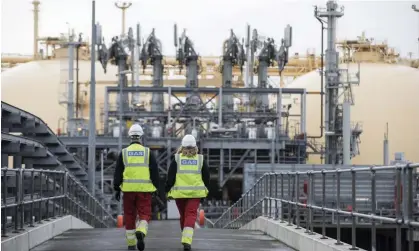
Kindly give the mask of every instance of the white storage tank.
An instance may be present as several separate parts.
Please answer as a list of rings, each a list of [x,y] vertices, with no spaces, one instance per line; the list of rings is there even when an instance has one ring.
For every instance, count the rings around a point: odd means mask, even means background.
[[[195,128],[193,128],[191,132],[191,136],[192,135],[196,138],[194,139],[198,139],[198,130]]]
[[[119,123],[120,122],[116,123],[112,126],[112,133],[113,137],[119,137],[120,132],[119,127]]]
[[[160,121],[156,120],[154,122],[153,120],[152,133],[152,137],[155,138],[160,138],[162,135],[162,128],[160,124]]]
[[[268,139],[274,139],[275,137],[275,127],[273,127],[273,123],[272,121],[268,121],[267,123],[267,127],[265,129],[266,134]]]
[[[255,122],[249,122],[248,127],[248,138],[251,139],[256,139],[257,137],[257,128],[255,126]]]
[[[351,106],[351,122],[361,122],[363,131],[360,137],[361,142],[359,148],[361,154],[352,158],[352,164],[383,164],[383,141],[387,122],[389,126],[389,156],[393,156],[397,152],[404,152],[407,159],[413,162],[419,162],[419,135],[418,131],[419,125],[419,69],[401,65],[389,64],[361,63],[360,68],[360,86],[353,86],[354,106]],[[307,117],[306,122],[308,135],[320,135],[320,95],[307,95]],[[320,91],[320,77],[318,72],[312,72],[298,78],[287,87],[292,88],[304,88],[308,91]],[[291,109],[291,114],[299,114],[300,105],[298,101]],[[319,155],[311,155],[308,163],[320,163]],[[349,64],[350,72],[356,72],[358,64]],[[348,68],[345,63],[341,68]],[[322,138],[319,142],[323,142]]]

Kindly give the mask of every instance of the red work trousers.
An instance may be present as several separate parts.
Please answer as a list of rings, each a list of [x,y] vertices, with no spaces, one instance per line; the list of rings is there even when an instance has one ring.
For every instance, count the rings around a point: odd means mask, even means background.
[[[197,212],[200,202],[200,198],[190,198],[186,199],[176,199],[175,201],[179,211],[180,217],[180,225],[182,232],[184,227],[189,227],[194,228],[197,217]]]
[[[139,220],[144,220],[148,222],[150,221],[152,212],[151,208],[152,202],[152,193],[136,192],[123,192],[123,206],[125,225],[126,230],[132,230],[136,228],[136,219],[138,214]]]

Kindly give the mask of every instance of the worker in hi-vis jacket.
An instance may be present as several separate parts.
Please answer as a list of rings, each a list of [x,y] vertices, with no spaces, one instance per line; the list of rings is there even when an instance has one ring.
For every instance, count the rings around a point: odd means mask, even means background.
[[[184,250],[191,250],[191,247],[195,224],[197,216],[197,212],[201,198],[207,197],[210,177],[208,168],[203,159],[203,155],[198,154],[198,149],[196,143],[195,137],[191,135],[185,135],[181,142],[181,146],[173,158],[169,169],[165,188],[168,200],[174,199],[178,208],[180,216],[180,225],[182,232],[182,236],[181,241],[184,247]]]
[[[144,133],[142,127],[137,124],[133,124],[128,133],[131,140],[131,144],[122,150],[118,158],[114,175],[114,187],[116,200],[120,202],[120,193],[123,192],[123,208],[126,233],[126,239],[129,251],[137,249],[141,251],[145,249],[144,239],[147,234],[148,226],[152,213],[152,194],[157,190],[159,182],[159,172],[157,162],[154,156],[150,151],[150,149],[142,145],[142,137]],[[140,222],[136,228],[137,214]]]

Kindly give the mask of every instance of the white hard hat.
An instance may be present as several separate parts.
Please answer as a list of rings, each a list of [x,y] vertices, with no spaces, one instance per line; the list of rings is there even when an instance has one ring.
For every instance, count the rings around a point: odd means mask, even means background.
[[[141,136],[139,137],[143,136],[144,133],[142,128],[139,124],[135,124],[131,126],[129,130],[128,134],[130,137],[133,136]]]
[[[196,140],[194,136],[190,134],[188,134],[184,136],[182,140],[181,145],[184,147],[196,147]]]

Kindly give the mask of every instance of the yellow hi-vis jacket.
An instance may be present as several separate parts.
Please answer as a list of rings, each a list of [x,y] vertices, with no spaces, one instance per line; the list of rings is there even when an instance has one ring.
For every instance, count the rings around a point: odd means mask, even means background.
[[[172,189],[168,192],[168,197],[177,198],[204,198],[208,195],[208,191],[202,179],[202,175],[203,155],[198,154],[193,157],[187,157],[180,154],[175,154],[175,160],[177,164],[177,170],[175,183]]]
[[[149,161],[150,152],[149,148],[143,146],[139,144],[132,144],[126,148],[122,149],[122,154],[124,166],[125,166],[123,174],[123,181],[120,189],[124,192],[152,192],[157,191],[150,178]]]

